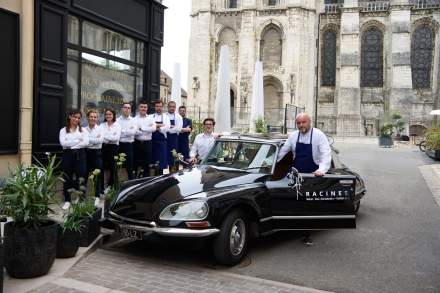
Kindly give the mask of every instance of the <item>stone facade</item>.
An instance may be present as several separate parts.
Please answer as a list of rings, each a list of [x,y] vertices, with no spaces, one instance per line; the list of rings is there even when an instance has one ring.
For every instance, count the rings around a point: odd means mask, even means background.
[[[440,0],[401,0],[379,1],[351,0],[339,1],[325,0],[219,0],[203,1],[193,0],[192,4],[189,67],[189,93],[187,105],[200,107],[203,114],[212,115],[214,104],[219,50],[222,45],[229,45],[231,54],[231,99],[237,116],[249,106],[252,93],[252,80],[255,62],[261,59],[264,68],[265,118],[270,123],[284,119],[282,109],[287,103],[303,108],[313,115],[317,112],[317,126],[329,133],[350,136],[377,136],[379,127],[389,113],[400,112],[407,123],[407,134],[430,125],[431,119],[429,112],[438,106],[439,62],[439,49],[438,27],[440,19]],[[416,72],[428,75],[429,86],[420,88],[412,84],[415,70],[419,52],[432,57],[431,63]],[[426,25],[425,31],[432,32],[431,51],[413,41],[416,29]],[[333,46],[324,43],[324,39],[331,39],[331,35],[325,35],[329,30],[336,34]],[[324,63],[328,72],[334,70],[334,77],[323,81]],[[335,58],[329,64],[327,58]],[[329,49],[336,51],[325,54]]]

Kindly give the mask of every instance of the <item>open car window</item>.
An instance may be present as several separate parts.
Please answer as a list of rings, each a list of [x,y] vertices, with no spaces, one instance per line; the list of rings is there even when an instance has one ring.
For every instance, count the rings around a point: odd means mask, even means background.
[[[276,160],[276,147],[270,144],[250,142],[232,141],[217,141],[205,159],[200,163],[203,165],[207,165],[232,168],[243,170],[255,173],[260,173],[271,174],[273,166]]]

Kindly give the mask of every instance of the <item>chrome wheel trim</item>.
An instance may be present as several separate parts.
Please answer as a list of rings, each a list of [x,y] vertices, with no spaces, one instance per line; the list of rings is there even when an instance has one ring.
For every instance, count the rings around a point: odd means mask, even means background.
[[[246,239],[246,227],[245,222],[241,219],[240,218],[235,220],[231,228],[230,233],[230,238],[229,236],[230,242],[230,251],[232,255],[236,256],[240,254],[243,250]]]

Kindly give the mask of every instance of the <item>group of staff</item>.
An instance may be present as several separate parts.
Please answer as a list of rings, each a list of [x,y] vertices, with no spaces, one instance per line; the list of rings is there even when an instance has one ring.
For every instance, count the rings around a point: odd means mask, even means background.
[[[92,109],[87,112],[87,127],[81,127],[82,113],[78,110],[73,110],[68,113],[65,127],[60,130],[59,140],[63,149],[62,166],[64,174],[64,183],[63,190],[65,202],[62,209],[69,209],[71,198],[69,191],[73,188],[78,189],[79,181],[74,179],[84,178],[84,183],[87,182],[88,175],[95,169],[100,170],[95,187],[95,205],[99,205],[99,197],[104,189],[104,170],[109,169],[108,186],[113,185],[116,179],[116,163],[115,158],[121,153],[125,154],[124,163],[127,174],[129,180],[150,175],[150,169],[156,168],[156,175],[162,174],[164,169],[168,168],[172,169],[175,164],[174,152],[181,153],[186,161],[196,162],[198,158],[203,158],[214,141],[213,129],[215,124],[214,120],[210,118],[203,120],[204,132],[196,136],[194,143],[190,152],[189,145],[189,137],[193,128],[191,119],[186,118],[186,106],[179,106],[179,113],[176,113],[176,102],[170,101],[167,105],[167,112],[163,114],[163,102],[159,100],[154,102],[155,113],[148,116],[148,103],[145,99],[138,103],[138,112],[135,118],[131,116],[132,110],[131,103],[123,103],[121,116],[117,118],[114,109],[104,109],[104,122],[98,125],[99,113],[96,109]]]

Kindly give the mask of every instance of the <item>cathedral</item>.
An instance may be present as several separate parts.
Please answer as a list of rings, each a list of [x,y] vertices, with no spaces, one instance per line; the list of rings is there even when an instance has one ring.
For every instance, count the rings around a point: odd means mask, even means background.
[[[292,112],[305,111],[312,115],[317,126],[328,133],[344,136],[377,136],[381,125],[392,113],[399,112],[405,122],[405,134],[418,134],[431,125],[430,111],[439,107],[439,49],[440,0],[384,0],[380,1],[348,0],[192,0],[190,49],[187,105],[205,116],[212,115],[215,99],[219,54],[221,46],[228,45],[230,53],[231,115],[234,128],[249,126],[249,110],[252,94],[252,80],[256,61],[263,61],[265,121],[271,126],[286,130],[286,119],[292,124]]]

